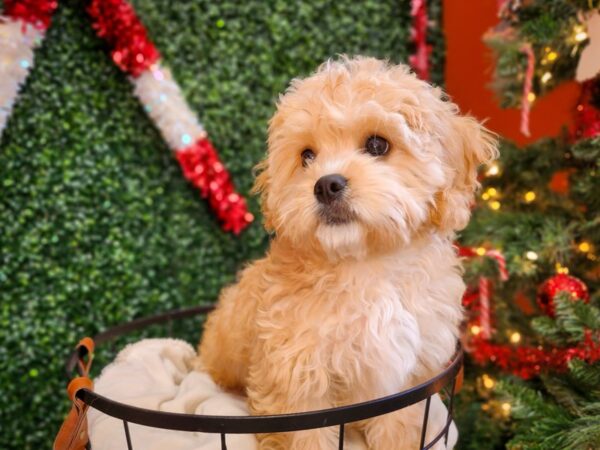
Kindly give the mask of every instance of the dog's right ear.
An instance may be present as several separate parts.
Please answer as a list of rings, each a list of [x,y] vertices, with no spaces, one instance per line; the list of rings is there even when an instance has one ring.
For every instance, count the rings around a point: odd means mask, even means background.
[[[270,177],[268,169],[268,156],[256,165],[253,170],[255,174],[255,182],[251,192],[260,195],[261,210],[263,217],[263,224],[267,232],[273,232],[274,230],[272,215],[268,206],[268,194],[270,183]]]

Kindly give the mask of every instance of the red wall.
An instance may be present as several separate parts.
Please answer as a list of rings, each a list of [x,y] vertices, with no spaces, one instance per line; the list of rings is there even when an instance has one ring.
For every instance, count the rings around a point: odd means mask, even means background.
[[[463,112],[468,112],[481,120],[488,119],[486,126],[503,136],[521,144],[525,144],[546,136],[554,136],[559,134],[563,126],[572,124],[573,114],[580,88],[576,82],[563,83],[547,95],[536,100],[531,111],[530,122],[531,137],[527,138],[520,133],[520,109],[501,109],[493,91],[488,86],[492,79],[494,60],[491,51],[482,41],[482,36],[487,29],[498,23],[497,10],[497,0],[443,0],[444,28],[447,46],[445,77],[447,91]]]

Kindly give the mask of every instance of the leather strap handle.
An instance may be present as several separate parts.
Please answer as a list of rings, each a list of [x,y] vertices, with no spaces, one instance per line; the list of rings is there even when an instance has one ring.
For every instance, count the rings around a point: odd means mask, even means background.
[[[456,381],[454,387],[454,393],[455,395],[459,393],[462,389],[464,380],[464,362],[461,366],[459,371],[456,376]]]
[[[95,344],[92,338],[88,337],[84,337],[84,338],[80,340],[76,347],[77,352],[78,356],[78,365],[82,376],[87,376],[91,368],[94,356]]]
[[[85,337],[77,344],[76,348],[78,356],[78,365],[82,376],[75,377],[69,383],[67,387],[67,394],[72,403],[71,409],[63,422],[54,442],[53,450],[84,450],[89,441],[87,414],[88,405],[76,397],[77,392],[81,389],[93,390],[93,381],[88,377],[93,359],[95,346],[94,342],[90,337]]]

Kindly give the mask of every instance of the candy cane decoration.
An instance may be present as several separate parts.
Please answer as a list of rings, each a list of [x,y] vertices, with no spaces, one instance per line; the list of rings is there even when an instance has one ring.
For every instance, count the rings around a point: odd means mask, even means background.
[[[479,293],[480,307],[481,329],[481,334],[484,339],[490,339],[492,334],[490,301],[491,281],[486,277],[481,276],[479,280]],[[497,250],[491,249],[485,251],[484,256],[494,259],[497,264],[499,273],[499,277],[501,281],[508,281],[508,272],[506,268],[506,261],[503,255]]]
[[[500,280],[503,281],[507,281],[509,278],[509,274],[506,265],[506,261],[504,256],[499,250],[491,249],[485,251],[484,256],[494,259],[497,264],[499,272]]]
[[[490,303],[492,284],[489,278],[481,276],[478,283],[479,307],[479,316],[480,334],[483,339],[490,339],[492,335],[492,331],[491,302]],[[458,246],[459,256],[471,258],[479,256],[493,259],[498,266],[499,278],[503,282],[508,280],[509,276],[506,266],[506,260],[500,251],[493,249],[481,249],[469,247],[464,247]]]
[[[535,58],[532,48],[530,44],[525,44],[521,47],[521,51],[527,56],[527,66],[523,88],[521,103],[521,117],[520,130],[522,134],[528,137],[531,135],[529,122],[531,105],[532,102],[529,97],[532,92],[533,78],[534,74]]]
[[[222,224],[224,230],[238,234],[253,220],[253,216],[247,209],[245,199],[235,191],[228,172],[220,160],[203,127],[184,99],[181,90],[168,69],[160,62],[160,53],[149,38],[145,28],[137,16],[132,6],[124,0],[92,0],[87,10],[93,20],[93,27],[99,36],[107,42],[111,49],[111,56],[116,65],[129,75],[134,88],[134,93],[143,104],[147,113],[161,134],[179,162],[185,177],[199,190],[202,197],[207,199]]]
[[[479,287],[480,314],[481,336],[485,339],[490,339],[492,334],[490,303],[490,282],[489,278],[483,276],[479,278],[478,288]]]
[[[42,42],[47,28],[49,27],[52,15],[57,6],[57,2],[53,0],[4,0],[4,15],[0,17],[0,138],[10,116],[19,91],[34,64],[34,51]]]

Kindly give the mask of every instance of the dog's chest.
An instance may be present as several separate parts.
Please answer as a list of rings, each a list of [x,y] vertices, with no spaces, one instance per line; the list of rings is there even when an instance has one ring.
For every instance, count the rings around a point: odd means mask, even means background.
[[[342,390],[354,389],[364,383],[379,387],[381,396],[394,392],[407,383],[410,377],[421,373],[425,376],[445,363],[452,354],[460,312],[459,304],[462,293],[462,282],[455,271],[439,270],[434,278],[422,277],[427,271],[393,267],[383,270],[365,267],[358,270],[345,272],[336,276],[322,276],[318,282],[307,283],[293,295],[282,298],[277,307],[279,320],[270,323],[276,327],[278,335],[285,329],[290,350],[310,353],[310,363],[327,372],[332,380],[343,385]]]

